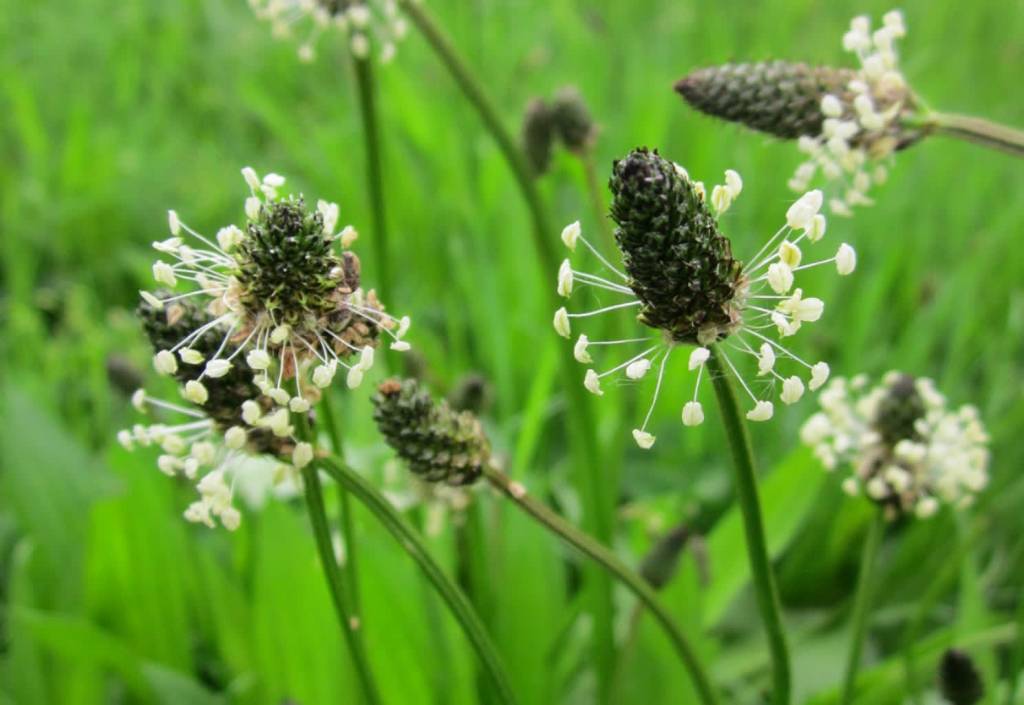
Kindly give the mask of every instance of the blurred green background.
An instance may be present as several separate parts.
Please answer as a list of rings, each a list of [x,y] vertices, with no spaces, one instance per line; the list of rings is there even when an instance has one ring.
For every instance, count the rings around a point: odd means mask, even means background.
[[[148,346],[131,315],[140,288],[150,287],[151,240],[165,237],[167,208],[207,234],[242,217],[242,165],[285,174],[292,189],[341,203],[342,220],[360,227],[365,282],[375,279],[361,136],[350,67],[339,39],[325,35],[315,64],[300,64],[293,43],[275,41],[242,0],[0,1],[0,322],[0,703],[353,703],[356,694],[300,501],[271,499],[234,533],[186,524],[180,516],[194,490],[157,472],[152,452],[125,453],[114,441],[115,431],[135,421],[126,390],[151,375]],[[902,703],[914,689],[933,702],[935,656],[945,645],[963,646],[983,666],[991,703],[1009,702],[1008,680],[1022,666],[1015,625],[1024,573],[1024,444],[1024,247],[1024,168],[1009,157],[935,137],[901,154],[875,206],[830,223],[829,241],[854,243],[861,263],[853,278],[810,275],[806,287],[828,301],[825,318],[796,341],[798,353],[829,360],[836,375],[894,369],[933,376],[954,403],[977,403],[993,434],[992,485],[970,513],[892,527],[883,548],[862,703]],[[496,147],[422,38],[413,31],[379,75],[395,291],[380,292],[391,310],[410,314],[422,372],[439,394],[449,392],[470,371],[485,376],[493,400],[485,419],[512,473],[575,520],[580,512],[563,436],[556,352],[564,342],[552,332],[543,287],[554,287],[554,273],[539,270],[524,206]],[[846,62],[839,41],[852,14],[890,10],[882,2],[720,1],[427,0],[516,132],[527,100],[576,84],[602,127],[595,153],[602,181],[612,160],[637,145],[653,146],[711,184],[729,167],[741,171],[746,189],[722,223],[742,257],[775,231],[791,198],[785,184],[800,156],[790,146],[696,115],[671,91],[672,82],[694,67],[737,58]],[[753,703],[768,678],[737,517],[729,510],[728,459],[714,411],[701,429],[682,429],[677,413],[691,386],[687,380],[668,390],[655,416],[656,449],[642,454],[628,437],[650,388],[613,387],[596,405],[608,488],[617,492],[615,548],[634,565],[658,535],[686,516],[714,516],[700,551],[690,549],[663,597],[701,647],[733,703]],[[800,447],[796,431],[815,403],[809,398],[755,429],[769,530],[795,655],[797,702],[830,703],[845,658],[849,604],[868,508],[841,496],[836,485]],[[600,699],[577,558],[510,508],[481,492],[486,580],[478,601],[524,703],[590,703]],[[463,637],[390,537],[360,511],[357,518],[369,656],[388,703],[477,703],[473,660]],[[1024,2],[907,0],[903,6],[910,35],[900,44],[904,71],[914,88],[937,108],[1023,125]],[[661,633],[616,591],[617,703],[690,703],[688,684]],[[352,463],[381,483],[408,492],[369,418],[369,385],[341,399]],[[579,218],[595,234],[579,160],[562,151],[540,184],[557,226]],[[429,501],[410,512],[451,569],[456,518]],[[907,640],[920,649],[907,680]]]

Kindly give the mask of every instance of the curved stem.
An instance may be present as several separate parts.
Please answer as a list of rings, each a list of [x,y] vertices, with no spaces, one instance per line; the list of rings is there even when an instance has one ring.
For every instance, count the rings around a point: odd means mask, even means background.
[[[460,624],[495,686],[495,693],[499,702],[513,705],[516,700],[495,647],[468,600],[458,587],[448,578],[431,556],[421,537],[411,529],[385,497],[360,475],[334,457],[320,458],[315,464],[323,467],[334,480],[344,487],[365,506],[396,539],[401,546],[414,560],[448,606]]]
[[[429,15],[418,0],[400,0],[402,9],[417,27],[430,44],[466,97],[476,110],[488,131],[497,144],[514,175],[531,214],[535,244],[545,270],[553,272],[557,269],[558,261],[553,242],[554,233],[549,228],[543,205],[530,169],[516,141],[503,124],[498,110],[493,106],[476,77],[472,74],[450,41]]]
[[[515,139],[503,124],[500,114],[488,98],[482,86],[458,54],[451,42],[428,14],[419,0],[399,0],[402,9],[426,39],[478,114],[511,169],[531,216],[533,241],[544,275],[553,276],[559,266],[559,258],[555,248],[556,234],[551,230],[542,200],[527,162]],[[565,348],[560,358],[562,377],[571,408],[568,418],[568,430],[575,457],[574,468],[578,477],[584,510],[584,522],[601,540],[610,541],[614,523],[614,504],[605,479],[599,475],[598,443],[590,417],[590,408],[569,348]],[[610,581],[598,570],[586,577],[592,590],[589,610],[595,625],[595,647],[602,702],[606,701],[614,667],[614,609]],[[548,308],[553,311],[560,306],[553,286],[546,286]]]
[[[389,254],[389,241],[384,194],[382,159],[382,151],[372,63],[370,59],[353,57],[354,66],[359,97],[360,113],[366,148],[366,172],[372,212],[373,240],[376,276],[380,290],[393,297],[393,282],[391,276],[391,264]]]
[[[328,525],[322,487],[314,462],[302,469],[304,493],[321,563],[338,620],[354,664],[364,701],[369,705],[377,705],[381,702],[367,657],[362,637],[360,621],[353,611],[348,592],[336,559]],[[302,439],[309,441],[311,434],[304,416],[296,413],[297,428]]]
[[[542,503],[527,494],[525,488],[494,467],[486,466],[483,472],[488,481],[516,504],[520,508],[575,549],[594,560],[626,586],[653,614],[668,636],[688,671],[703,703],[710,705],[718,702],[711,681],[688,640],[675,624],[671,616],[660,603],[654,591],[646,581],[626,566],[606,547],[562,518]]]
[[[841,705],[847,705],[853,701],[857,675],[860,665],[872,599],[873,575],[878,550],[884,530],[885,523],[883,511],[877,510],[872,518],[864,544],[853,607],[851,640],[842,693],[840,701]]]
[[[1024,131],[983,119],[971,116],[933,112],[926,115],[923,121],[923,127],[929,131],[985,146],[1019,157],[1024,157]]]
[[[340,507],[339,516],[345,549],[346,563],[341,567],[342,575],[346,578],[355,614],[361,613],[361,603],[358,576],[358,551],[354,528],[351,500],[348,492],[339,487],[339,501]],[[334,454],[340,457],[344,457],[343,445],[341,432],[329,393],[325,391],[319,404],[324,423]]]
[[[740,413],[734,390],[721,360],[718,346],[712,346],[712,354],[707,363],[710,370],[734,462],[735,476],[734,481],[736,494],[743,520],[752,578],[761,617],[768,641],[772,664],[773,680],[773,704],[788,705],[791,695],[790,659],[781,617],[781,612],[777,588],[770,564],[758,491],[752,451],[748,434]]]

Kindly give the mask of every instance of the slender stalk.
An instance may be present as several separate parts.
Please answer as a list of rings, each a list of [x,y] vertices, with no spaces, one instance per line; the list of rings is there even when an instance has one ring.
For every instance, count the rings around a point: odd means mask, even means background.
[[[445,574],[439,565],[433,559],[419,534],[412,530],[382,494],[361,476],[335,457],[320,458],[315,464],[320,466],[337,482],[344,487],[369,510],[392,535],[417,564],[445,602],[461,626],[494,685],[494,691],[498,701],[510,705],[514,704],[516,700],[497,652],[486,631],[465,595]]]
[[[853,701],[857,676],[860,666],[864,641],[866,636],[872,598],[873,576],[878,550],[884,530],[885,522],[883,512],[878,509],[872,518],[864,544],[854,601],[852,619],[852,633],[843,687],[840,701],[841,705],[848,705]]]
[[[527,162],[515,139],[503,124],[500,114],[487,96],[482,86],[459,55],[452,43],[426,11],[419,0],[399,0],[401,8],[428,42],[476,111],[510,167],[531,216],[533,241],[544,273],[550,276],[557,271],[559,260],[555,247],[555,234],[550,227],[542,200]],[[576,458],[574,464],[579,479],[584,511],[584,522],[602,541],[611,541],[614,505],[606,480],[599,475],[598,446],[589,404],[582,387],[570,351],[567,347],[560,357],[564,387],[570,403],[569,434]],[[599,570],[588,575],[591,592],[590,612],[595,625],[595,647],[603,703],[606,699],[614,668],[614,608],[610,582]],[[553,312],[559,305],[554,286],[547,286],[548,306]]]
[[[354,528],[351,500],[348,492],[339,487],[339,516],[345,549],[346,562],[340,569],[346,580],[355,614],[361,613],[361,602],[358,575],[358,551]],[[334,455],[344,457],[341,429],[334,411],[329,392],[325,391],[320,402],[320,409]]]
[[[305,497],[321,564],[325,575],[337,618],[354,664],[363,699],[367,705],[377,705],[381,702],[368,660],[363,641],[360,620],[355,616],[345,582],[336,559],[328,525],[322,487],[315,463],[311,463],[302,470]],[[302,415],[296,414],[300,436],[307,441],[312,437],[307,422]]]
[[[718,347],[714,345],[708,363],[720,408],[723,422],[733,457],[735,473],[734,484],[743,520],[751,572],[760,613],[768,641],[772,664],[774,705],[789,705],[791,694],[790,660],[782,620],[777,587],[770,565],[751,445],[732,385],[720,358]]]
[[[393,285],[389,252],[389,241],[384,194],[381,141],[372,61],[368,58],[353,57],[353,61],[359,98],[360,115],[366,148],[366,171],[371,207],[376,278],[380,289],[388,295],[393,295]]]
[[[691,644],[675,624],[671,616],[660,603],[655,592],[646,581],[626,566],[606,547],[565,520],[542,503],[530,496],[523,487],[493,466],[485,466],[484,473],[487,480],[510,499],[521,509],[574,548],[595,561],[623,584],[650,610],[671,641],[689,674],[698,692],[701,702],[710,705],[718,702],[711,680],[699,660]]]
[[[1024,157],[1024,131],[976,117],[955,114],[939,113],[930,113],[923,119],[923,127],[931,132],[952,137],[995,149],[1019,157]]]

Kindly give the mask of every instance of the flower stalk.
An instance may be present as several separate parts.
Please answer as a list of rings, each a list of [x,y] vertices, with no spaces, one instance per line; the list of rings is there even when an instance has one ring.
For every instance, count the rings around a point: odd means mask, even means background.
[[[479,115],[485,127],[495,141],[511,170],[530,213],[534,245],[543,271],[550,273],[557,270],[559,259],[550,237],[551,230],[544,206],[530,168],[514,137],[503,124],[501,116],[452,44],[418,1],[400,0],[400,7],[428,42]],[[598,474],[598,446],[587,398],[574,382],[576,377],[572,359],[567,354],[560,356],[562,373],[572,412],[569,416],[569,438],[574,448],[586,523],[600,539],[607,541],[611,537],[613,521],[613,502],[604,487],[604,481]],[[603,682],[602,691],[607,692],[614,669],[614,630],[612,621],[614,612],[610,582],[598,571],[590,577],[594,592],[591,612],[595,625],[595,643],[598,649],[598,673]],[[553,291],[549,293],[551,304],[557,300]]]
[[[851,639],[842,692],[840,700],[840,705],[848,705],[853,702],[857,674],[859,670],[869,619],[872,598],[874,569],[877,561],[877,555],[886,523],[883,511],[875,510],[870,522],[864,544],[853,607]]]
[[[339,517],[345,549],[345,564],[340,568],[347,582],[355,613],[361,612],[361,604],[358,574],[358,547],[355,538],[351,498],[347,491],[339,486]],[[320,403],[320,409],[333,452],[339,457],[344,457],[343,443],[341,432],[329,393],[324,393]]]
[[[354,664],[361,692],[367,705],[377,705],[381,700],[374,680],[362,637],[360,621],[353,608],[353,598],[346,580],[337,562],[330,533],[321,484],[316,463],[310,463],[302,469],[304,494],[321,564],[323,569],[337,618]],[[300,436],[308,442],[312,435],[304,415],[295,414],[296,423]]]
[[[623,584],[650,610],[664,630],[684,664],[703,703],[709,705],[719,702],[710,678],[685,635],[679,630],[671,616],[660,603],[654,591],[646,581],[626,566],[607,548],[563,519],[546,506],[528,494],[523,486],[515,482],[491,463],[484,465],[483,474],[487,481],[512,501],[522,510],[572,547],[595,561]]]
[[[719,346],[715,345],[707,362],[716,393],[734,462],[735,476],[735,489],[743,520],[749,561],[759,609],[768,641],[772,665],[773,694],[771,702],[775,705],[789,705],[791,689],[790,659],[782,622],[778,591],[770,564],[750,440],[741,416],[736,396],[721,357]]]
[[[376,89],[371,58],[352,56],[359,98],[360,115],[365,144],[366,174],[370,197],[375,261],[375,271],[382,290],[386,292],[393,292],[389,251],[389,235],[387,223],[383,179],[383,161],[379,119],[377,110]]]
[[[954,114],[931,112],[921,122],[924,130],[985,146],[1018,157],[1024,157],[1024,131],[977,117]]]
[[[446,575],[430,554],[421,537],[407,525],[398,512],[376,488],[336,457],[329,456],[315,461],[311,466],[319,466],[366,507],[391,534],[417,564],[445,602],[465,633],[493,684],[497,702],[512,705],[517,702],[508,678],[496,649],[469,601],[464,594]]]

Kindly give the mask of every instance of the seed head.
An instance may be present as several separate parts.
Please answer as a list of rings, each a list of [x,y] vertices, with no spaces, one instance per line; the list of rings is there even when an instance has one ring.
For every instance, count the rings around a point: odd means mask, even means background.
[[[392,378],[381,384],[372,400],[375,406],[374,419],[387,442],[409,466],[411,471],[427,482],[442,482],[453,486],[470,485],[481,475],[484,465],[490,461],[490,446],[479,420],[469,412],[454,412],[444,400],[435,402],[425,390],[421,390],[416,380],[408,379],[401,381]]]
[[[551,120],[555,132],[560,138],[566,148],[573,152],[580,153],[590,148],[597,135],[597,128],[580,92],[574,86],[565,86],[556,93],[550,108]]]
[[[543,99],[538,98],[532,100],[528,105],[524,115],[521,131],[521,141],[524,153],[535,176],[540,176],[547,172],[552,158],[555,134],[551,110]]]

